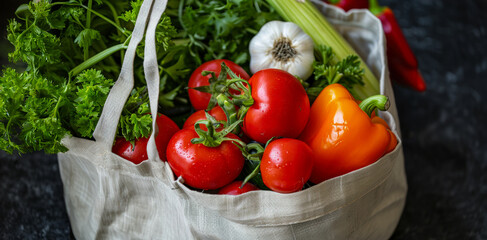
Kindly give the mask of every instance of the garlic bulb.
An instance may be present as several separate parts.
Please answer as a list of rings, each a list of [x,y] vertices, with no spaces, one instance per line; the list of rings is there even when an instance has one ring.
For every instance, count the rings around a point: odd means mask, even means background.
[[[305,80],[312,74],[312,66],[314,59],[314,44],[312,39],[297,25],[291,22],[272,21],[265,24],[260,30],[252,39],[250,43],[249,48],[251,58],[250,63],[250,69],[252,73],[268,68],[275,68],[284,70]]]

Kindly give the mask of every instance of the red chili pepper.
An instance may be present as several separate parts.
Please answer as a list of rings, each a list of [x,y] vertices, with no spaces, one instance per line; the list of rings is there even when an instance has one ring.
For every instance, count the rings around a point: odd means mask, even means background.
[[[351,9],[367,9],[369,8],[369,4],[368,0],[325,0],[325,2],[336,6],[341,8],[345,11],[347,11]]]
[[[382,24],[387,42],[387,54],[389,70],[390,70],[391,79],[399,83],[413,88],[418,91],[426,91],[426,85],[422,76],[418,68],[418,62],[407,41],[402,31],[392,10],[388,7],[380,6],[376,0],[369,0],[370,11],[379,18]]]

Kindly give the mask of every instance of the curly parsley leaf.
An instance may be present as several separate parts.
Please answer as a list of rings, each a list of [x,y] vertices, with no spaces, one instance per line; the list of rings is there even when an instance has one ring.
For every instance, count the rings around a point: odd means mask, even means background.
[[[124,113],[121,117],[120,122],[119,135],[123,136],[126,140],[130,141],[134,141],[138,138],[144,137],[148,137],[151,132],[151,128],[152,118],[150,114],[150,109],[146,93],[147,93],[146,87],[140,87],[132,90],[132,92],[126,104],[124,109]]]
[[[39,151],[43,150],[47,153],[54,153],[67,150],[60,143],[61,139],[67,135],[69,135],[69,131],[62,125],[61,115],[59,109],[66,104],[66,100],[63,96],[62,92],[64,88],[57,86],[51,81],[34,71],[19,73],[15,70],[11,69],[6,69],[0,79],[0,95],[2,100],[0,100],[0,115],[2,143],[1,150],[12,153],[13,151],[24,152]]]
[[[42,29],[36,25],[30,25],[23,29],[21,24],[15,20],[11,20],[7,29],[8,33],[7,38],[15,47],[14,52],[8,54],[10,61],[15,62],[21,61],[37,69],[47,64],[54,64],[59,62],[60,54],[60,41],[56,36]]]
[[[119,16],[119,18],[127,22],[130,22],[135,23],[139,12],[143,2],[143,0],[137,0],[130,2],[131,8],[131,9],[124,12]]]
[[[90,138],[95,128],[100,116],[99,115],[102,109],[111,87],[113,84],[112,80],[105,78],[99,70],[92,69],[88,69],[77,76],[75,80],[75,85],[76,89],[72,96],[74,100],[73,107],[75,110],[71,119],[71,126],[80,136]]]
[[[343,59],[338,61],[331,47],[323,45],[319,45],[318,48],[318,54],[316,57],[317,60],[313,63],[313,71],[314,79],[307,91],[311,99],[313,99],[317,97],[323,88],[329,85],[336,83],[341,84],[350,91],[356,84],[364,85],[363,79],[364,69],[360,67],[360,61],[358,56],[354,55],[350,55]]]

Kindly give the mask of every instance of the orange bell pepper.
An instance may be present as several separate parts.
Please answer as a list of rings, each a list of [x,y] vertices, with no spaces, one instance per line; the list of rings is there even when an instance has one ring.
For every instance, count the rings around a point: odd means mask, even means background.
[[[392,143],[395,149],[395,143],[391,142],[392,134],[388,130],[387,124],[377,123],[377,120],[372,121],[370,116],[375,109],[384,110],[388,107],[388,98],[382,95],[378,95],[367,98],[358,104],[346,88],[339,84],[332,84],[323,89],[319,96],[312,105],[309,118],[307,125],[301,134],[299,138],[311,147],[315,155],[314,166],[310,181],[316,184],[331,178],[345,174],[373,163],[390,150]]]
[[[391,140],[388,147],[386,151],[386,153],[388,153],[394,150],[397,144],[397,138],[395,134],[393,133],[388,124],[385,120],[378,116],[377,116],[375,111],[374,111],[370,114],[371,120],[374,124],[375,123],[384,125],[391,136]],[[358,100],[354,100],[358,103],[356,104],[360,104],[362,102]]]
[[[397,139],[396,135],[392,132],[389,126],[385,120],[377,116],[372,116],[371,121],[374,123],[380,124],[384,125],[387,129],[387,130],[391,137],[391,139],[388,146],[386,150],[386,153],[388,153],[394,150],[397,144]]]

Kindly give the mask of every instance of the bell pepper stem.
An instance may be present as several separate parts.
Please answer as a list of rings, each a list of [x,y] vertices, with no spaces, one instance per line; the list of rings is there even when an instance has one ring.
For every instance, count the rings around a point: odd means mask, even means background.
[[[383,95],[375,95],[367,98],[361,101],[359,105],[360,108],[370,117],[373,111],[376,109],[383,111],[387,110],[389,108],[390,104],[388,97],[387,97]]]

